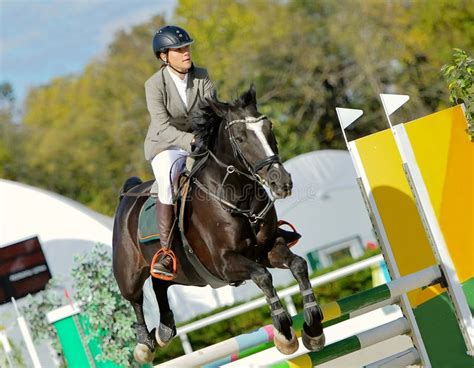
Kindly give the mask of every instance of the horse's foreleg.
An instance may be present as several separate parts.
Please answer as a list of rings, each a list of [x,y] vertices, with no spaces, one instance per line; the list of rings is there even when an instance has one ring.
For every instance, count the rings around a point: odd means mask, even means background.
[[[269,252],[268,257],[269,262],[273,267],[282,268],[289,268],[297,281],[303,298],[304,312],[304,318],[305,322],[303,326],[302,337],[303,343],[306,348],[312,351],[316,351],[320,350],[324,347],[325,339],[322,326],[323,314],[318,304],[309,280],[307,262],[301,257],[296,255],[289,250],[282,237],[277,238],[273,249]]]
[[[143,310],[143,293],[138,301],[131,301],[132,306],[135,312],[137,319],[136,328],[137,344],[134,349],[134,357],[136,361],[143,364],[148,363],[152,361],[154,357],[154,351],[156,347],[156,343],[149,333],[145,322]]]
[[[272,276],[265,267],[238,254],[229,254],[226,260],[226,272],[229,276],[229,281],[251,279],[263,292],[266,297],[267,303],[269,306],[274,328],[274,342],[279,351],[285,354],[293,354],[298,348],[298,343],[292,325],[292,320],[290,316],[284,308],[272,283]]]
[[[164,284],[157,280],[153,279],[153,286],[159,307],[160,311],[160,324],[155,334],[155,338],[158,344],[162,347],[166,346],[176,334],[176,328],[175,323],[174,316],[169,304],[167,293],[168,288],[170,284]]]

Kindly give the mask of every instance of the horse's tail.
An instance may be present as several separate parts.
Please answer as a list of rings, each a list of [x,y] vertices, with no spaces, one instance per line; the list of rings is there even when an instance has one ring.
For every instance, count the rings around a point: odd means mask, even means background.
[[[124,184],[120,193],[120,198],[124,197],[122,195],[122,194],[127,192],[131,189],[143,183],[141,179],[137,177],[129,177]]]

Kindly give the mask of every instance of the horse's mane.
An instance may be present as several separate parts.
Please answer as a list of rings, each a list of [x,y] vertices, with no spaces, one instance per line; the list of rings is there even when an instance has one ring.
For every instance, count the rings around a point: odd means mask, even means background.
[[[210,102],[222,109],[235,111],[239,109],[243,109],[250,105],[255,104],[255,92],[253,84],[249,90],[230,103],[222,102],[218,100],[216,94],[214,93],[211,98],[201,103],[198,109],[191,114],[192,128],[196,138],[196,146],[195,153],[200,153],[212,147],[215,142],[218,129],[223,119],[217,113],[210,105]]]
[[[194,111],[191,117],[193,134],[195,134],[196,144],[196,148],[194,153],[201,153],[214,143],[215,136],[219,126],[222,120],[211,107],[207,102],[205,103],[201,103],[198,110]]]

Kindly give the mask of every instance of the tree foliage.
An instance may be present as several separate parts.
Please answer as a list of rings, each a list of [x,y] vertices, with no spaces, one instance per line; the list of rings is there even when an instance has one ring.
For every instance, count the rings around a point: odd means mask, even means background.
[[[466,110],[466,114],[468,122],[468,126],[467,131],[472,141],[474,141],[474,59],[463,50],[455,48],[453,57],[454,59],[452,64],[443,65],[442,71],[448,84],[448,86],[450,93],[450,101],[456,104],[460,103],[464,103]]]
[[[22,138],[21,134],[22,130],[22,126],[15,121],[16,107],[14,91],[12,86],[9,82],[0,83],[0,177],[8,179],[15,180],[23,173],[22,163],[24,159],[21,148],[21,144]]]
[[[159,64],[151,51],[151,41],[154,31],[166,23],[176,23],[187,29],[195,40],[193,54],[195,63],[208,69],[222,100],[230,100],[253,82],[257,87],[260,110],[272,119],[282,158],[287,159],[307,151],[325,148],[345,148],[335,111],[336,106],[358,108],[365,110],[364,117],[350,135],[359,136],[387,127],[378,96],[380,92],[410,94],[411,101],[396,115],[396,119],[414,119],[448,105],[448,91],[438,71],[449,58],[453,47],[474,50],[474,8],[468,0],[409,1],[359,0],[339,2],[328,0],[303,1],[297,0],[243,0],[239,1],[209,0],[179,0],[172,21],[159,16],[130,30],[117,33],[106,54],[90,62],[81,74],[58,77],[48,84],[31,90],[25,102],[20,144],[11,145],[11,138],[2,138],[0,152],[2,176],[47,188],[78,200],[103,213],[112,214],[116,204],[117,194],[125,179],[133,174],[148,180],[152,175],[149,165],[143,158],[143,143],[149,120],[144,97],[143,82],[157,70]],[[2,137],[8,133],[2,128]]]

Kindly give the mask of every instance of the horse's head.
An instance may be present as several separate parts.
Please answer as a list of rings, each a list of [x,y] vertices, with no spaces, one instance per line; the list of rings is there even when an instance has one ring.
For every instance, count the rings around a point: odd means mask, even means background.
[[[255,88],[252,84],[249,90],[241,95],[237,100],[230,104],[221,102],[214,98],[207,100],[212,111],[221,119],[219,139],[227,139],[226,143],[219,145],[232,154],[236,167],[247,171],[252,175],[263,180],[270,188],[275,198],[285,198],[291,194],[292,186],[291,176],[284,168],[279,158],[277,144],[270,119],[260,113],[257,108],[256,93]]]

